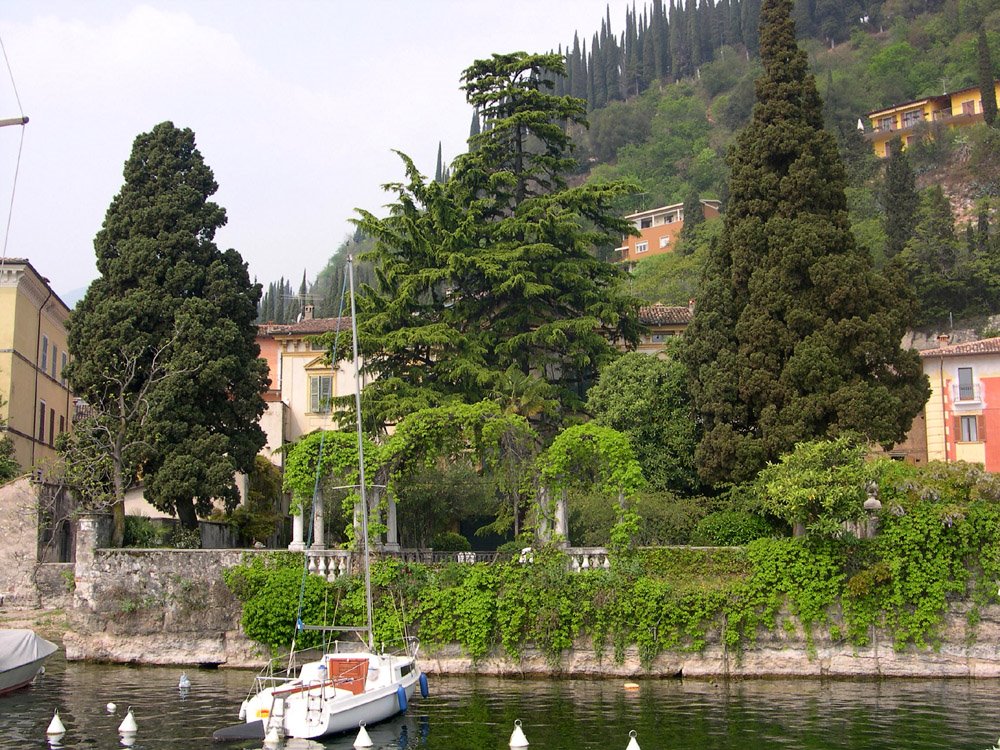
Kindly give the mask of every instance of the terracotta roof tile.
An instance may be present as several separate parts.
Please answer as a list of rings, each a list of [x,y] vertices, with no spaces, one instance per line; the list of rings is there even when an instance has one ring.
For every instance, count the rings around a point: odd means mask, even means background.
[[[1000,354],[1000,337],[996,337],[936,348],[928,349],[920,351],[920,355],[925,358],[931,358],[943,356],[958,356],[980,354]]]
[[[658,304],[640,307],[639,312],[639,320],[643,325],[688,324],[692,321],[692,310],[686,306],[670,306]]]
[[[351,317],[345,317],[339,318],[333,317],[331,318],[320,318],[304,319],[294,324],[285,324],[265,323],[258,326],[259,335],[268,336],[315,335],[338,330],[338,320],[340,331],[349,331],[351,327]]]

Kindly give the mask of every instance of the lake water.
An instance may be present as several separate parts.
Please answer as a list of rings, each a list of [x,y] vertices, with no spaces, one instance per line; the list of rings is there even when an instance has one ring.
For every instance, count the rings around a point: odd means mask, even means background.
[[[383,750],[502,750],[507,747],[514,720],[521,719],[531,750],[626,750],[629,730],[635,730],[641,750],[746,750],[754,748],[823,748],[987,750],[997,743],[1000,730],[997,681],[934,680],[850,681],[788,680],[721,681],[639,680],[639,690],[624,690],[622,680],[534,680],[430,677],[430,697],[415,697],[406,716],[368,729],[376,748]],[[0,749],[49,748],[44,732],[56,707],[67,730],[61,746],[70,750],[113,750],[122,747],[117,729],[131,704],[139,727],[133,747],[137,750],[177,750],[193,748],[260,747],[255,743],[220,745],[211,741],[212,730],[237,722],[237,711],[254,676],[250,672],[225,670],[188,670],[192,688],[183,696],[177,687],[181,668],[129,667],[68,663],[57,656],[32,688],[0,699]],[[349,750],[354,736],[308,745],[311,749]],[[118,704],[114,715],[105,710],[109,701]]]

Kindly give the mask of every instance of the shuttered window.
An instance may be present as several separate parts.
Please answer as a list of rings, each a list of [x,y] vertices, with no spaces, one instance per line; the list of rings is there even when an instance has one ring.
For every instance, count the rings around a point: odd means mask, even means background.
[[[330,411],[330,401],[332,397],[332,376],[327,375],[323,376],[316,376],[310,377],[310,411],[314,413],[326,413]]]

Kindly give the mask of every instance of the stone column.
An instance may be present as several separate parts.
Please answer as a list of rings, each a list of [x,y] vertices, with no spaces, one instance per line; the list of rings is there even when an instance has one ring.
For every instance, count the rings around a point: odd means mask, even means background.
[[[305,549],[303,530],[304,530],[303,515],[301,511],[293,515],[292,520],[292,541],[287,548],[291,551],[301,551]]]
[[[82,513],[77,517],[76,540],[76,557],[74,571],[75,584],[74,595],[74,608],[90,608],[93,600],[93,586],[100,574],[95,565],[96,550],[109,547],[113,528],[113,517],[107,513]]]
[[[325,549],[324,520],[324,513],[322,493],[317,491],[313,498],[313,542],[310,549],[321,550]]]
[[[400,545],[398,539],[397,516],[397,507],[394,498],[391,496],[387,498],[387,517],[386,524],[387,530],[385,548],[387,551],[396,552],[400,551]]]
[[[569,542],[568,533],[568,501],[567,492],[564,488],[560,493],[555,508],[555,533],[561,537],[560,542],[560,546],[568,546]]]
[[[537,537],[543,543],[549,541],[551,536],[549,512],[549,492],[547,487],[541,486],[537,496],[538,510]]]

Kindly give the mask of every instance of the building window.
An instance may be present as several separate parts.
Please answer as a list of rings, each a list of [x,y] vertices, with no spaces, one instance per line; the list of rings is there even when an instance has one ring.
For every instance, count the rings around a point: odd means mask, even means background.
[[[975,391],[973,379],[973,369],[970,367],[959,367],[958,372],[959,387],[958,390],[958,401],[970,401],[975,399]]]
[[[49,444],[54,447],[55,433],[55,413],[54,409],[50,409],[49,420]]]
[[[65,386],[66,384],[65,370],[67,366],[68,362],[68,356],[67,352],[62,352],[61,359],[60,378],[61,384]]]
[[[40,369],[44,372],[46,372],[48,368],[48,337],[42,334],[41,344],[41,348]]]
[[[639,226],[640,229],[650,228],[652,225],[652,217],[646,217],[640,219]]]
[[[51,374],[54,380],[56,378],[57,362],[57,354],[58,352],[57,347],[53,342],[52,350]]]
[[[65,431],[65,416],[61,415],[59,417],[59,434],[63,434]]]
[[[315,376],[310,378],[310,411],[314,413],[328,413],[330,410],[330,403],[332,396],[332,376],[327,375],[323,376]]]
[[[39,401],[38,440],[41,444],[45,442],[45,422],[47,415],[47,409],[45,401]]]
[[[902,121],[903,127],[911,127],[915,125],[923,119],[921,110],[912,110],[914,111],[905,112],[902,117]]]
[[[890,116],[879,118],[877,125],[877,130],[887,132],[892,131],[894,122],[894,117]]]
[[[660,238],[659,242],[659,246],[661,249],[667,247],[670,242],[670,235],[664,236]]]
[[[971,115],[975,114],[975,105],[974,101],[967,101],[962,103],[962,115]]]
[[[637,254],[646,252],[648,249],[648,242],[637,242],[636,245],[635,251]]]
[[[977,423],[978,417],[974,416],[964,416],[960,417],[960,442],[976,442],[979,440],[978,433],[978,427]]]

